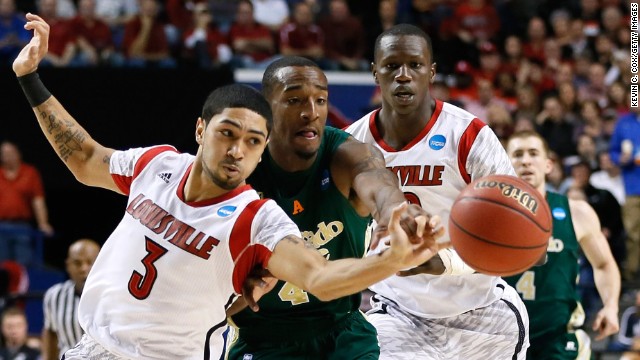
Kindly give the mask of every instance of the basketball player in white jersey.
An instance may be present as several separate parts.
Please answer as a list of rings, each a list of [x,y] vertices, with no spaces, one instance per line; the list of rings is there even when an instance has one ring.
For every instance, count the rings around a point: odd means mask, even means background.
[[[387,167],[397,175],[407,199],[424,207],[429,213],[440,215],[446,225],[452,204],[461,190],[474,179],[491,174],[515,174],[508,157],[496,136],[486,124],[461,108],[431,98],[429,88],[435,76],[435,65],[432,61],[431,41],[423,31],[412,25],[400,24],[382,33],[376,40],[372,73],[382,92],[382,106],[345,129],[358,140],[375,145],[383,152]],[[439,265],[435,258],[424,266],[402,273],[409,276],[393,276],[371,287],[375,293],[368,317],[377,329],[381,350],[381,359],[483,359],[524,359],[528,345],[528,317],[524,305],[515,291],[500,278],[476,273],[462,262],[453,249],[439,251]]]
[[[196,124],[195,135],[199,147],[196,156],[178,153],[172,146],[159,146],[118,151],[100,145],[77,123],[43,85],[35,71],[47,51],[49,27],[39,16],[28,14],[26,28],[35,34],[13,63],[13,68],[45,135],[59,156],[80,182],[128,195],[128,203],[123,219],[105,243],[87,279],[79,307],[79,321],[86,333],[75,348],[68,350],[62,358],[67,360],[86,359],[219,359],[224,352],[226,323],[225,309],[242,291],[242,285],[247,274],[254,266],[266,267],[276,277],[292,283],[326,300],[357,292],[405,267],[420,265],[439,250],[433,233],[425,232],[426,217],[417,217],[415,236],[409,237],[399,223],[400,216],[405,216],[407,205],[403,204],[393,211],[389,223],[392,248],[380,256],[329,262],[313,248],[305,246],[295,225],[273,200],[260,200],[258,194],[245,183],[245,179],[255,168],[266,145],[272,118],[269,104],[256,90],[240,85],[225,86],[211,93]]]

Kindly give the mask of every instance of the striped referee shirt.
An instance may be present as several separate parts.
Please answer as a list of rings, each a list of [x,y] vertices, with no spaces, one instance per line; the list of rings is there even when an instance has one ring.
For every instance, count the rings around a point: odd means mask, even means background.
[[[75,291],[74,283],[71,279],[55,285],[45,291],[43,308],[44,312],[44,328],[57,333],[59,354],[62,354],[77,344],[82,336],[83,331],[78,321],[78,316],[77,312],[80,296]]]

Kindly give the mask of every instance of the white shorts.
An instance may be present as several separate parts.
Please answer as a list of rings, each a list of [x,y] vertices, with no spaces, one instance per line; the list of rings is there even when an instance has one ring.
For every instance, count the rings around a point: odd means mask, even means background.
[[[75,347],[68,350],[64,353],[61,360],[111,360],[127,360],[127,359],[113,354],[109,352],[98,343],[94,339],[85,333]]]
[[[429,319],[418,317],[400,309],[394,302],[377,294],[371,300],[372,308],[367,314],[368,320],[376,327],[381,350],[380,360],[401,360],[418,359],[441,360],[524,360],[529,343],[529,318],[524,304],[515,290],[504,282],[497,285],[504,290],[501,299],[486,307],[474,310],[452,317],[436,319]]]

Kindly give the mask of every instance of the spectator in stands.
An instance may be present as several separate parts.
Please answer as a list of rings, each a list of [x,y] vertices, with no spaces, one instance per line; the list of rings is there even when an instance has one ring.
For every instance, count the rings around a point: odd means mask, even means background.
[[[608,107],[614,110],[617,115],[621,116],[629,112],[629,108],[630,102],[627,101],[628,97],[627,96],[628,88],[620,81],[616,81],[609,86],[607,91],[608,99]]]
[[[596,101],[599,106],[603,107],[607,105],[607,91],[605,81],[606,68],[602,64],[595,62],[589,66],[588,73],[588,83],[585,85],[578,88],[578,97],[579,101],[593,100]]]
[[[571,22],[570,27],[570,31],[571,39],[569,43],[572,53],[574,58],[580,54],[584,54],[587,50],[589,46],[589,40],[586,35],[584,25],[585,25],[583,20],[579,18],[574,18]]]
[[[31,165],[22,162],[21,154],[16,145],[9,141],[5,141],[0,144],[0,200],[0,251],[0,262],[9,259],[15,260],[24,265],[30,264],[32,260],[32,229],[31,224],[35,218],[39,230],[48,236],[53,235],[53,229],[49,223],[48,215],[41,177],[37,169]]]
[[[254,7],[254,17],[257,22],[269,28],[272,32],[277,33],[289,20],[289,7],[285,0],[251,0]],[[311,13],[311,8],[308,9]]]
[[[78,15],[70,21],[70,27],[72,32],[76,37],[76,44],[81,56],[85,59],[86,63],[92,66],[101,65],[120,65],[122,61],[120,57],[116,55],[111,30],[108,25],[97,17],[95,12],[96,0],[79,0],[78,5]]]
[[[362,24],[359,19],[351,15],[346,0],[331,0],[329,4],[329,14],[318,23],[324,34],[324,50],[326,62],[325,66],[329,70],[367,71],[370,66],[364,57],[366,48],[365,43],[365,34]]]
[[[454,16],[456,34],[463,44],[469,44],[474,47],[483,42],[494,40],[500,28],[500,22],[494,5],[485,0],[465,0],[456,6]]]
[[[76,6],[76,2],[71,0],[58,0],[56,6],[56,14],[58,18],[65,19],[70,19],[76,16],[77,12]]]
[[[100,19],[108,24],[111,30],[114,44],[116,51],[122,54],[123,41],[125,24],[140,13],[139,0],[96,0],[96,16]]]
[[[634,342],[638,342],[640,339],[640,290],[636,290],[635,295],[635,304],[625,309],[621,317],[620,326],[620,330],[615,341],[609,345],[609,350],[617,351],[624,350],[640,350],[640,347],[634,348]]]
[[[566,9],[559,9],[551,12],[550,21],[553,32],[553,38],[561,49],[562,59],[570,59],[573,55],[573,49],[571,46],[572,42],[571,23],[571,15]]]
[[[479,54],[479,68],[475,75],[478,77],[486,79],[493,83],[494,83],[496,78],[502,67],[502,58],[496,46],[491,42],[488,41],[480,43],[478,46]]]
[[[538,17],[534,17],[529,20],[527,31],[527,40],[524,44],[523,49],[524,55],[529,59],[534,59],[544,63],[545,59],[544,48],[544,44],[546,40],[546,28],[543,20]]]
[[[269,28],[255,21],[252,2],[248,0],[240,0],[238,4],[236,12],[235,22],[232,24],[228,34],[229,42],[234,53],[233,62],[235,67],[246,68],[266,68],[271,61],[275,53],[275,44]]]
[[[120,34],[123,30],[126,23],[140,13],[140,9],[137,0],[96,0],[96,15],[110,26],[115,35]]]
[[[548,96],[543,103],[543,109],[536,117],[537,130],[547,141],[551,150],[553,150],[561,158],[576,154],[576,144],[574,139],[573,141],[574,126],[567,117],[565,111],[556,96]]]
[[[98,243],[90,239],[80,239],[70,245],[65,263],[66,269],[70,279],[64,282],[54,285],[45,292],[43,305],[44,323],[42,334],[42,360],[56,360],[69,349],[75,346],[84,333],[77,319],[77,311],[78,303],[88,275],[100,249]]]
[[[366,27],[365,36],[366,34],[367,58],[369,61],[373,61],[374,55],[374,46],[377,36],[394,25],[398,23],[397,0],[380,0],[378,8],[378,17],[375,22]]]
[[[603,8],[601,15],[602,34],[608,37],[612,41],[616,41],[619,31],[624,28],[627,32],[629,31],[625,26],[623,19],[623,15],[619,7],[614,6],[610,5]]]
[[[165,11],[169,22],[181,35],[193,25],[193,13],[196,4],[202,2],[207,3],[207,1],[199,0],[166,0]]]
[[[536,117],[540,111],[540,105],[538,100],[538,96],[534,88],[529,84],[523,84],[516,87],[516,105],[515,110],[512,117],[515,119],[522,118],[527,118],[533,121]]]
[[[40,352],[36,349],[32,348],[27,345],[28,335],[28,325],[26,316],[23,310],[17,307],[11,307],[4,310],[0,319],[0,328],[4,341],[4,345],[0,350],[0,359],[15,360],[39,360],[40,356]]]
[[[504,44],[504,58],[502,62],[500,72],[507,72],[514,75],[518,75],[519,67],[523,60],[523,52],[522,41],[518,36],[514,35],[510,35],[505,39]]]
[[[506,109],[509,105],[504,101],[496,96],[493,84],[490,80],[482,78],[478,78],[477,82],[478,98],[476,99],[464,102],[464,109],[472,113],[482,121],[487,122],[487,117],[488,109],[492,104]]]
[[[15,0],[0,0],[0,67],[9,66],[17,55],[22,47],[28,43],[30,39],[30,33],[23,28],[26,22],[23,16],[16,11]]]
[[[314,23],[310,6],[304,2],[296,3],[294,10],[293,21],[285,25],[280,29],[279,38],[281,54],[287,56],[299,56],[308,58],[313,60],[320,64],[324,56],[324,51],[323,47],[324,41],[324,35],[321,28]]]
[[[591,174],[589,181],[594,187],[609,190],[621,206],[625,204],[625,190],[620,168],[612,162],[608,151],[600,151],[598,155],[599,166],[600,170]]]
[[[124,31],[123,49],[127,58],[126,65],[136,67],[175,67],[175,61],[170,55],[169,43],[164,28],[164,23],[158,18],[159,8],[158,0],[140,0],[140,14],[127,22]]]
[[[196,63],[200,68],[207,69],[215,68],[228,63],[231,60],[232,54],[231,48],[227,45],[225,37],[213,23],[213,18],[207,3],[201,2],[194,5],[193,14],[193,24],[184,34],[184,40],[183,40],[185,52],[184,57]]]
[[[626,200],[623,209],[624,226],[627,233],[627,244],[626,248],[627,254],[625,265],[623,269],[623,277],[628,280],[632,280],[637,277],[640,263],[640,107],[633,107],[630,113],[621,117],[618,121],[611,139],[610,148],[610,153],[612,161],[622,168],[622,175],[625,185]]]
[[[76,35],[71,27],[70,19],[61,18],[56,11],[58,0],[37,0],[36,3],[38,9],[38,13],[50,26],[50,36],[48,52],[41,64],[43,66],[63,67],[74,66],[83,66],[87,64],[87,60],[77,56],[77,50]]]
[[[578,134],[585,134],[592,138],[593,144],[594,142],[596,152],[608,149],[609,145],[609,138],[604,132],[603,124],[600,107],[593,101],[585,101],[581,103],[580,120],[580,124],[576,130]],[[596,169],[593,166],[592,169]]]
[[[625,235],[621,212],[621,207],[613,194],[607,189],[594,187],[590,182],[592,171],[589,163],[581,161],[571,167],[571,187],[582,190],[586,196],[586,200],[591,206],[597,214],[601,224],[601,228],[602,232],[606,238],[612,253],[617,264],[621,264],[624,259],[625,249],[624,237]],[[597,294],[594,283],[592,282],[588,284],[593,287],[590,292],[591,298],[591,305],[588,300],[582,302],[587,307],[590,304],[595,310],[597,301]],[[589,281],[593,281],[592,277],[593,273],[588,269],[588,275],[582,276],[581,283],[584,284]],[[586,259],[582,263],[588,267]]]
[[[572,82],[563,81],[557,83],[558,98],[561,104],[565,110],[569,118],[574,119],[578,119],[578,115],[580,112],[580,105],[577,98],[577,92],[575,87]],[[565,69],[565,65],[561,65],[560,73],[564,67]]]

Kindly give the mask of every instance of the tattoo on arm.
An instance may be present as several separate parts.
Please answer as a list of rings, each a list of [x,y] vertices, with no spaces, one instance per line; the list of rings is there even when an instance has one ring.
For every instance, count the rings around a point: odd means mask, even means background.
[[[109,155],[105,155],[103,158],[103,163],[108,164],[110,163],[110,157]]]
[[[287,241],[291,243],[296,245],[301,243],[302,242],[305,247],[309,249],[317,250],[315,246],[308,241],[303,240],[297,237],[292,235],[289,235],[282,239],[283,241]]]
[[[82,151],[82,144],[87,138],[86,132],[77,126],[76,122],[66,119],[59,119],[56,113],[52,111],[50,112],[45,109],[38,109],[40,112],[40,117],[44,123],[44,127],[48,133],[48,134],[52,136],[52,141],[61,159],[66,162],[71,157],[75,151]]]

